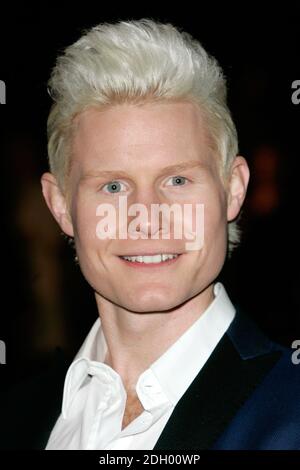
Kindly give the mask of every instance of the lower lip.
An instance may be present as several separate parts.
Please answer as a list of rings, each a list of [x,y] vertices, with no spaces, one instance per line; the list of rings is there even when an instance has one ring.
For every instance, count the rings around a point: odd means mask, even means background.
[[[150,268],[159,268],[164,266],[168,266],[175,263],[180,257],[182,255],[179,255],[175,258],[166,260],[159,263],[145,263],[129,261],[120,257],[119,257],[122,262],[127,263],[125,264],[134,268],[143,268],[141,269]]]

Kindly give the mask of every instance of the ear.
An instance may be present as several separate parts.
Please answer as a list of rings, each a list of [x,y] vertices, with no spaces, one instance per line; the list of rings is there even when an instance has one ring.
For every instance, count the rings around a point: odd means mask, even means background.
[[[227,218],[228,222],[234,220],[238,215],[243,204],[245,198],[250,175],[249,168],[245,158],[241,156],[237,156],[234,160],[231,167],[231,172],[229,177],[227,197]]]
[[[69,236],[73,237],[74,235],[73,227],[70,215],[68,210],[65,196],[62,193],[59,187],[58,183],[56,179],[52,174],[47,172],[42,175],[41,179],[42,191],[47,205],[52,214],[65,234]]]

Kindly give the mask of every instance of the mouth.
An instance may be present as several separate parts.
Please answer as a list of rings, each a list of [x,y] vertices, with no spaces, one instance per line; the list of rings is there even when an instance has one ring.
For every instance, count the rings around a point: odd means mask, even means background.
[[[173,254],[168,254],[144,255],[119,256],[120,259],[129,266],[137,268],[151,268],[167,266],[176,263],[182,254]]]

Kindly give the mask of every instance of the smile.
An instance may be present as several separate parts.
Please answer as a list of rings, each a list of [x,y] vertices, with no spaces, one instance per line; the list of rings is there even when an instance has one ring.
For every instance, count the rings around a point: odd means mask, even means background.
[[[179,254],[158,254],[154,255],[144,255],[120,256],[121,259],[129,265],[136,266],[153,267],[157,266],[168,265],[175,262],[181,255]]]

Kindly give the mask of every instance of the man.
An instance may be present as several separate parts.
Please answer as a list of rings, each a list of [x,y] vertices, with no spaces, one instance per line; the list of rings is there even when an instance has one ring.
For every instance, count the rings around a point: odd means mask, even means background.
[[[50,210],[64,232],[74,240],[77,258],[83,274],[95,293],[99,316],[64,378],[63,400],[55,418],[55,426],[43,432],[45,449],[300,449],[300,409],[298,397],[300,391],[299,370],[292,364],[290,352],[266,339],[246,317],[233,306],[223,285],[216,281],[226,258],[227,248],[231,251],[238,240],[236,221],[245,197],[249,178],[249,170],[245,159],[238,155],[236,131],[227,107],[225,79],[219,66],[194,39],[170,25],[141,20],[97,25],[59,56],[48,86],[54,101],[48,122],[50,172],[42,175],[43,194]],[[158,220],[151,219],[155,207],[164,207]],[[143,216],[134,219],[137,204]],[[182,228],[182,236],[174,236],[177,228]],[[177,217],[168,210],[177,207]]]

